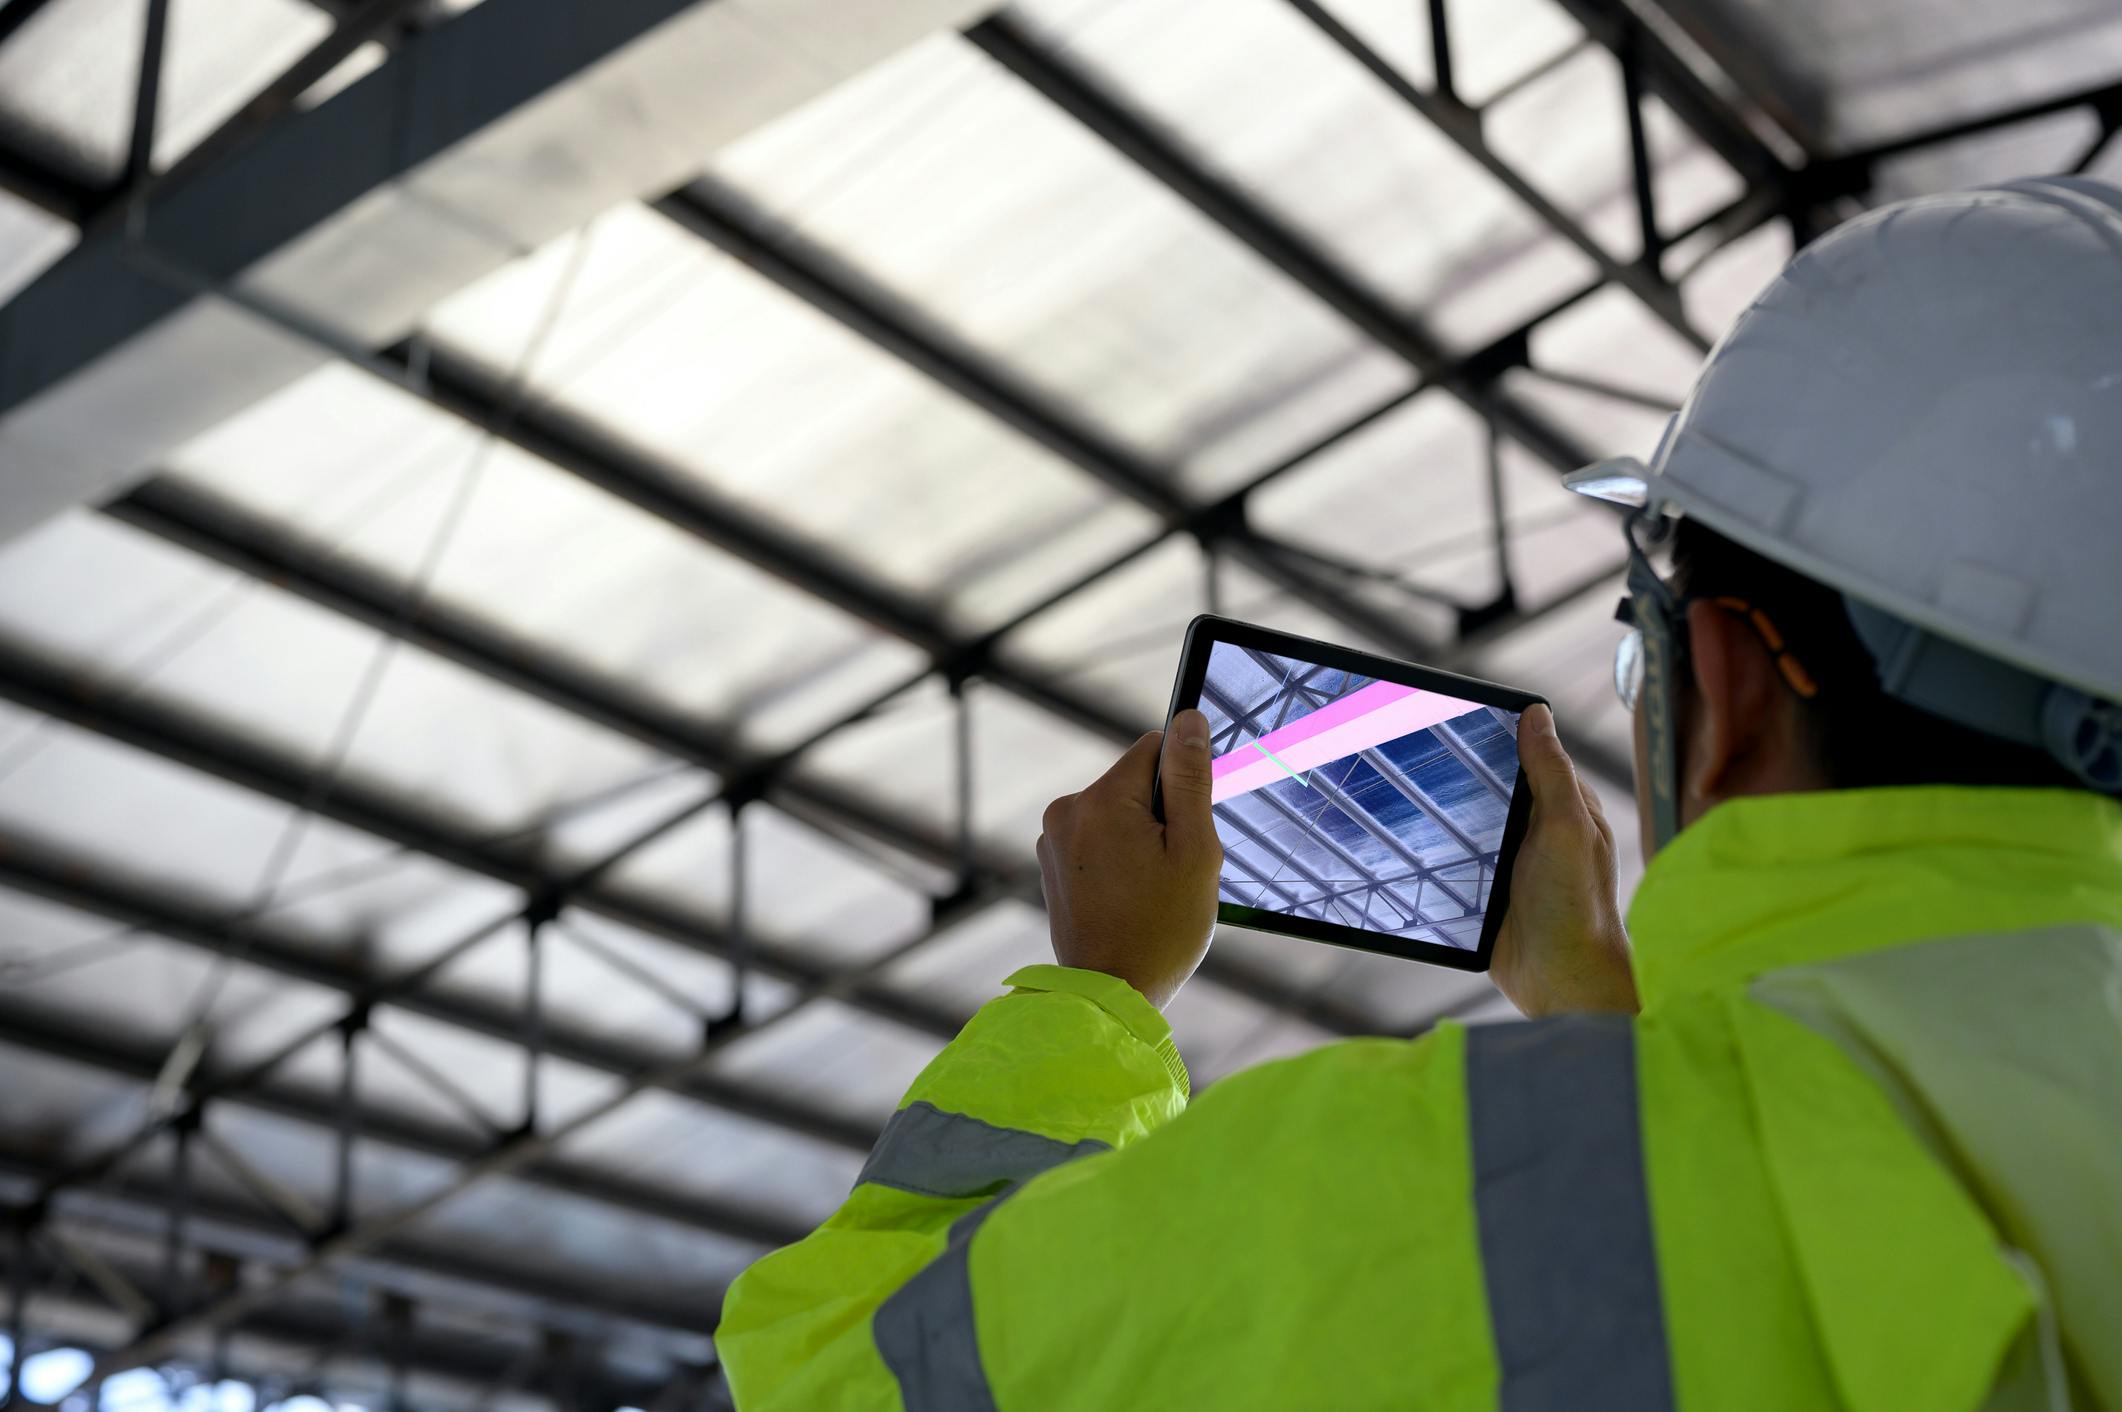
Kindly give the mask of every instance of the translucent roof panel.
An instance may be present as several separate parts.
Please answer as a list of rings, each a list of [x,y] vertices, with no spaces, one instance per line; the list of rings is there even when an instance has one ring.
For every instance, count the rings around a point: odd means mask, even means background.
[[[93,185],[108,185],[122,175],[129,143],[146,7],[137,0],[55,0],[0,49],[0,121],[27,149]],[[297,0],[171,0],[154,154],[156,166],[167,166],[203,139],[326,34],[332,23],[320,9]]]
[[[697,1329],[712,1328],[722,1288],[765,1250],[764,1246],[669,1222],[651,1222],[637,1215],[537,1187],[506,1182],[481,1185],[408,1227],[408,1236],[445,1255],[452,1251],[488,1264],[522,1267],[532,1255],[538,1270],[564,1271],[567,1286],[588,1295],[603,1293],[636,1308],[668,1309]]]
[[[1004,993],[1003,979],[1024,965],[1052,962],[1047,914],[1023,902],[1005,901],[989,907],[946,931],[885,971],[885,979],[896,989],[920,995],[931,1003],[946,1004],[969,1016],[979,1005]]]
[[[1793,254],[1788,224],[1775,220],[1724,246],[1704,251],[1681,283],[1681,295],[1690,319],[1710,337],[1721,337],[1782,268]],[[1691,253],[1676,247],[1676,257]]]
[[[753,1244],[506,1178],[494,1178],[437,1208],[410,1228],[423,1251],[455,1252],[486,1267],[569,1274],[583,1294],[629,1288],[628,1274],[638,1271],[637,1302],[682,1308],[689,1299],[711,1298],[736,1270],[763,1252]],[[322,1206],[328,1199],[335,1167],[335,1137],[328,1128],[291,1124],[237,1104],[214,1108],[207,1120],[216,1133],[267,1175]],[[362,1144],[356,1147],[358,1210],[373,1215],[434,1191],[453,1176],[451,1164],[389,1144]],[[195,1173],[246,1206],[250,1199],[211,1162],[203,1162]],[[421,1262],[423,1270],[446,1282],[450,1265],[446,1259]],[[506,1302],[489,1287],[479,1292],[486,1303]],[[363,1064],[378,1069],[391,1061],[379,1056]],[[712,1320],[712,1306],[700,1313],[703,1324]]]
[[[172,704],[288,756],[303,769],[384,791],[416,808],[485,832],[523,826],[570,797],[638,774],[659,760],[645,747],[405,643],[382,649],[379,633],[255,581],[230,582],[230,571],[110,520],[76,510],[0,548],[0,634],[28,644],[77,675],[105,680],[137,699]]]
[[[71,225],[0,189],[0,306],[7,302],[73,246],[77,234]]]
[[[1668,7],[1710,51],[1766,99],[1831,148],[1855,148],[2112,81],[2122,70],[2122,16],[2108,0],[2031,0],[2008,6],[1971,5],[1959,0],[1907,0],[1851,5],[1835,0],[1787,0],[1772,7],[1745,0],[1669,0]]]
[[[1028,861],[1045,805],[1055,796],[1079,789],[1110,766],[1120,747],[977,680],[966,688],[972,712],[975,830],[984,844],[1005,848]],[[956,827],[955,707],[941,684],[931,682],[866,722],[836,733],[803,757],[804,774],[854,787],[890,800],[947,837]]]
[[[910,937],[927,925],[928,905],[925,895],[874,866],[869,860],[808,829],[767,804],[751,804],[743,812],[746,914],[751,935],[761,941],[775,941],[825,963],[855,963]],[[722,926],[727,918],[731,895],[733,855],[728,810],[712,809],[631,856],[608,875],[613,882],[627,884]]]
[[[768,1085],[825,1112],[881,1127],[921,1069],[934,1057],[938,1045],[932,1036],[913,1033],[851,1007],[831,1002],[818,1002],[729,1047],[714,1062],[717,1074]]]
[[[221,1062],[239,1064],[271,1050],[338,1011],[334,994],[248,965],[226,965],[205,952],[20,892],[0,887],[0,924],[7,938],[0,982],[12,1003],[68,1030],[122,1033],[130,1046],[175,1043],[188,1021],[192,1005],[211,994],[217,1019],[216,1052]]]
[[[1190,538],[1175,537],[1015,631],[1003,644],[1003,652],[1011,659],[1053,675],[1138,720],[1146,730],[1156,725],[1169,699],[1179,646],[1187,622],[1206,609],[1204,563],[1200,547]]]
[[[1101,560],[1151,522],[1147,513],[644,206],[623,206],[530,257],[503,268],[437,308],[426,325],[437,337],[490,366],[502,369],[539,327],[549,291],[572,283],[531,377],[532,387],[675,465],[711,492],[975,626],[986,626]]]
[[[1606,385],[1624,396],[1553,383],[1516,369],[1505,376],[1505,385],[1519,400],[1549,416],[1594,455],[1629,454],[1648,456],[1655,447],[1668,417],[1685,399],[1704,357],[1620,288],[1610,286],[1542,324],[1531,338],[1531,367]],[[1625,394],[1660,405],[1646,407]]]
[[[0,1085],[0,1122],[10,1134],[42,1133],[48,1151],[58,1157],[80,1157],[92,1150],[93,1140],[86,1131],[100,1117],[128,1115],[136,1087],[125,1080],[75,1064],[55,1062],[9,1043],[6,1036],[0,1033],[0,1055],[4,1055],[11,1081]]]
[[[1877,202],[2012,180],[2031,175],[2071,171],[2101,137],[2101,120],[2091,109],[2079,107],[1917,150],[1881,162],[1875,172],[1875,194]],[[2122,167],[2122,143],[2109,143],[2104,161],[2087,169],[2085,175],[2110,178]],[[2122,75],[2122,55],[2117,56],[2116,71]]]
[[[682,710],[741,729],[765,747],[796,741],[907,675],[922,660],[915,651],[635,508],[353,369],[333,365],[311,375],[189,444],[173,458],[178,477],[235,500],[292,531],[407,583],[443,542],[429,581],[432,597],[520,635],[532,647],[595,669]],[[471,477],[470,497],[454,532],[442,541],[440,528]]]
[[[477,1136],[491,1125],[506,1131],[523,1117],[523,1049],[517,1044],[452,1026],[405,1009],[386,1006],[375,1011],[371,1028],[384,1040],[366,1039],[357,1068],[357,1085],[363,1100],[383,1110],[408,1113]],[[545,1055],[539,1062],[541,1124],[558,1125],[602,1102],[619,1088],[620,1079]],[[278,1072],[290,1082],[305,1082],[326,1093],[336,1087],[341,1073],[341,1048],[337,1035],[327,1035],[288,1060]],[[387,1193],[374,1194],[379,1206],[391,1200]]]
[[[1197,486],[1219,485],[1272,462],[1407,381],[1405,368],[965,41],[947,34],[920,43],[722,151],[712,170],[764,203],[778,219],[823,244],[1046,392],[1084,422],[1107,428],[1143,459]]]
[[[1082,693],[1128,713],[1147,730],[1159,722],[1168,703],[1186,623],[1207,609],[1205,564],[1195,541],[1174,537],[1005,638],[1003,650],[1012,659],[1045,671]],[[1360,633],[1321,614],[1223,554],[1218,556],[1219,609],[1224,613],[1288,631],[1364,648],[1374,647]],[[1078,788],[1102,770],[1102,766],[1070,788]]]
[[[1513,528],[1507,555],[1520,609],[1537,612],[1624,562],[1623,517],[1604,505],[1563,489],[1557,472],[1514,445],[1504,445],[1501,458],[1506,515]]]
[[[726,1014],[731,998],[732,969],[726,962],[701,950],[631,929],[586,908],[570,907],[541,933],[539,948],[541,1011],[550,1028],[598,1039],[624,1050],[675,1059],[698,1048],[704,1015]],[[521,1011],[527,991],[529,950],[524,926],[502,927],[432,975],[422,989],[507,1012]],[[756,976],[748,989],[759,1010],[771,1010],[786,1002],[785,989]]]
[[[1081,0],[1037,0],[1017,7],[1047,36],[1184,141],[1199,161],[1234,178],[1404,311],[1415,311],[1458,347],[1483,344],[1589,280],[1594,268],[1455,145],[1292,7],[1277,0],[1159,0],[1087,11]],[[1503,33],[1494,47],[1508,50],[1518,37]]]
[[[1391,576],[1428,600],[1380,583],[1365,590],[1365,600],[1442,642],[1456,631],[1456,616],[1436,606],[1435,598],[1473,608],[1489,603],[1500,590],[1487,464],[1487,430],[1471,412],[1440,394],[1431,394],[1369,427],[1300,472],[1267,488],[1256,502],[1256,520],[1300,544]],[[1556,473],[1507,440],[1500,448],[1509,563],[1520,606],[1533,607],[1582,576],[1591,565],[1611,561],[1618,543],[1606,514],[1560,487]]]
[[[1475,415],[1450,398],[1433,392],[1415,400],[1260,492],[1250,507],[1254,520],[1285,538],[1360,565],[1394,574],[1415,587],[1468,607],[1490,601],[1500,588],[1492,549],[1493,533],[1486,469],[1486,431]],[[1408,598],[1406,613],[1441,636],[1453,626],[1450,613]]]
[[[0,829],[65,850],[165,889],[175,896],[240,908],[253,900],[263,865],[276,848],[291,807],[221,781],[214,777],[9,705],[0,705]],[[381,840],[313,818],[301,834],[286,869],[291,879],[369,866],[395,851]]]
[[[1593,44],[1573,51],[1564,60],[1508,94],[1485,112],[1484,132],[1495,151],[1619,260],[1635,260],[1642,252],[1624,88],[1620,66],[1609,51]],[[1654,199],[1661,231],[1675,231],[1738,198],[1744,188],[1736,173],[1686,129],[1663,103],[1651,97],[1644,105],[1646,143],[1652,160]]]
[[[1306,1022],[1292,1018],[1229,990],[1192,984],[1171,1001],[1165,1012],[1196,1090],[1235,1069],[1317,1047],[1335,1036]]]
[[[733,1201],[769,1214],[809,1223],[824,1220],[847,1196],[863,1163],[864,1154],[695,1104],[656,1090],[640,1095],[563,1143],[560,1151],[593,1169],[633,1177],[650,1185],[682,1194]]]
[[[1554,0],[1456,0],[1446,8],[1454,90],[1463,103],[1483,107],[1589,42],[1581,29]],[[1429,7],[1396,0],[1324,0],[1324,7],[1417,86],[1428,90],[1436,86]]]

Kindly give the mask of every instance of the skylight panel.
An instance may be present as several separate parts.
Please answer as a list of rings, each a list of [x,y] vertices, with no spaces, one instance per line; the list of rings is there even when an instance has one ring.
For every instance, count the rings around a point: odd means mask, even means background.
[[[290,806],[65,723],[0,704],[0,740],[8,743],[7,769],[0,773],[0,829],[65,850],[168,890],[175,896],[238,908],[252,901],[259,872],[285,825]],[[392,849],[378,839],[320,820],[311,820],[291,858],[289,877],[372,863]]]
[[[1533,368],[1588,381],[1588,386],[1563,386],[1518,369],[1506,375],[1505,386],[1525,403],[1544,412],[1571,433],[1593,455],[1633,454],[1647,457],[1656,446],[1669,416],[1680,406],[1701,366],[1703,357],[1622,290],[1611,285],[1540,326],[1531,342]]]
[[[925,929],[929,913],[927,894],[882,870],[865,857],[809,829],[768,804],[754,803],[744,808],[746,926],[750,934],[834,965],[855,964]],[[610,874],[613,882],[637,888],[720,924],[729,916],[733,857],[728,810],[716,807],[635,854]]]
[[[565,800],[638,774],[657,761],[648,748],[403,642],[379,658],[379,633],[259,582],[228,583],[228,572],[131,528],[77,510],[0,549],[0,630],[85,676],[104,677],[143,700],[166,702],[291,755],[302,768],[388,792],[484,832],[523,826]]]
[[[867,1155],[663,1094],[648,1091],[561,1144],[561,1152],[593,1169],[630,1177],[670,1191],[731,1202],[807,1224],[819,1223],[844,1201]]]
[[[829,248],[1060,403],[1075,419],[1106,430],[1160,473],[1200,477],[1202,464],[1261,466],[1327,428],[1348,404],[1319,392],[1342,378],[1384,379],[1405,376],[1348,325],[1011,75],[956,37],[945,34],[918,45],[717,154],[711,171],[763,203],[776,218]],[[1275,421],[1271,441],[1260,430],[1283,403],[1315,397],[1313,418]]]
[[[1641,227],[1636,204],[1625,89],[1619,62],[1603,47],[1588,44],[1571,51],[1559,63],[1536,74],[1484,112],[1484,132],[1493,149],[1614,256],[1625,261],[1641,257]],[[1741,196],[1744,187],[1735,172],[1688,130],[1657,97],[1647,94],[1642,102],[1645,137],[1652,168],[1655,207],[1661,232],[1676,232]]]
[[[406,583],[413,581],[459,495],[469,497],[430,579],[433,598],[518,634],[532,647],[573,660],[709,721],[756,725],[763,743],[800,739],[919,666],[920,654],[657,519],[348,367],[324,368],[187,445],[173,458],[177,474]],[[754,709],[762,694],[776,701],[774,712]]]
[[[761,1085],[835,1115],[882,1126],[921,1069],[935,1056],[936,1042],[928,1035],[918,1035],[842,1004],[821,1001],[758,1034],[735,1043],[715,1061],[717,1074]]]
[[[1148,515],[985,413],[645,207],[625,206],[480,281],[436,310],[427,325],[437,337],[488,366],[503,369],[533,335],[546,293],[576,260],[582,266],[530,380],[533,387],[673,465],[711,496],[732,500],[763,521],[814,542],[895,588],[938,605],[969,625],[986,626],[1104,557],[1150,522]]]
[[[1538,218],[1376,77],[1364,71],[1303,15],[1280,0],[1155,0],[1117,8],[1070,32],[1051,26],[1048,34],[1182,139],[1207,166],[1235,178],[1401,309],[1432,320],[1457,345],[1477,344],[1516,324],[1590,277],[1592,269],[1575,251],[1556,257],[1546,250],[1552,236]],[[1480,47],[1482,35],[1460,47]]]
[[[981,911],[887,969],[884,977],[894,989],[950,1006],[969,1016],[982,1003],[1006,992],[1002,980],[1022,966],[1052,962],[1047,914],[1025,902],[1004,901]]]
[[[37,153],[93,185],[108,185],[122,176],[130,139],[146,6],[135,0],[60,0],[35,17],[0,50],[0,122],[15,128]],[[158,168],[168,166],[204,138],[329,32],[332,23],[322,11],[299,0],[171,0],[153,159]]]

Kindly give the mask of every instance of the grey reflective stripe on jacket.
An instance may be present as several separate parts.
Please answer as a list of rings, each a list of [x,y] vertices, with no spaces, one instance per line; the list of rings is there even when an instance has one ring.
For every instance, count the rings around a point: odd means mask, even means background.
[[[997,1412],[979,1352],[968,1261],[972,1236],[1005,1196],[993,1199],[960,1218],[949,1230],[947,1250],[884,1301],[873,1318],[873,1336],[883,1360],[898,1382],[905,1412]]]
[[[1090,1138],[1072,1145],[1028,1131],[996,1126],[963,1114],[947,1112],[925,1102],[916,1102],[898,1111],[888,1122],[856,1182],[877,1183],[913,1193],[948,1198],[971,1196],[1023,1181],[1079,1155],[1108,1149],[1108,1144]]]
[[[924,1195],[957,1198],[1002,1188],[1001,1193],[953,1223],[945,1251],[881,1304],[872,1322],[873,1339],[899,1385],[906,1412],[996,1412],[978,1350],[968,1260],[973,1235],[1001,1201],[1029,1178],[1080,1155],[1108,1149],[1108,1144],[1090,1138],[1072,1145],[1028,1131],[1004,1128],[917,1101],[893,1115],[858,1179]]]
[[[1500,1412],[1671,1412],[1674,1402],[1644,1170],[1631,1024],[1621,1017],[1575,1016],[1526,1024],[1479,1027],[1466,1035],[1466,1077],[1477,1223],[1491,1323],[1502,1377]],[[954,1223],[944,1252],[883,1303],[873,1321],[874,1338],[910,1412],[995,1412],[995,1400],[980,1359],[968,1257],[973,1236],[1010,1192],[1006,1191]],[[1072,1146],[916,1104],[895,1117],[862,1179],[947,1195],[973,1195],[1000,1180],[1015,1183],[1097,1144]]]
[[[1620,1016],[1568,1016],[1539,1022],[1476,1027],[1467,1032],[1465,1062],[1477,1226],[1492,1330],[1501,1375],[1500,1412],[1564,1412],[1564,1408],[1655,1412],[1675,1406],[1645,1175],[1631,1021]]]

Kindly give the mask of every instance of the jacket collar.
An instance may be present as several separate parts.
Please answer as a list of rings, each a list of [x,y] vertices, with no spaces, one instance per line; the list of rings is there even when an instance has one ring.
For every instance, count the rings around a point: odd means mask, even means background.
[[[1928,786],[1781,795],[1727,801],[1686,829],[1652,860],[1628,912],[1639,988],[1646,1008],[1683,994],[1741,984],[1762,972],[1936,937],[2022,930],[2068,922],[2094,922],[2122,928],[2122,803],[2081,791]]]

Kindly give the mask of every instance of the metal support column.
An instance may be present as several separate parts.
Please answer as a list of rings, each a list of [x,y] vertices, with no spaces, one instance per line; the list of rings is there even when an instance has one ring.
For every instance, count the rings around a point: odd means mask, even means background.
[[[1641,242],[1639,264],[1654,273],[1660,270],[1665,245],[1656,214],[1654,174],[1646,130],[1640,48],[1643,41],[1641,27],[1633,26],[1625,30],[1618,56],[1623,82],[1623,94],[1630,150],[1631,169]]]

